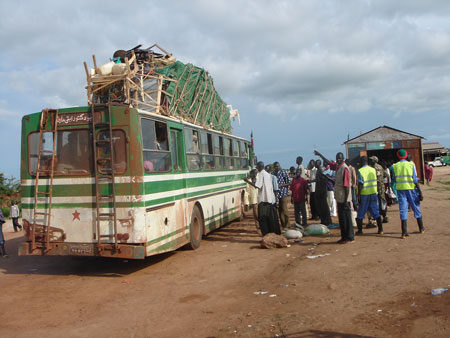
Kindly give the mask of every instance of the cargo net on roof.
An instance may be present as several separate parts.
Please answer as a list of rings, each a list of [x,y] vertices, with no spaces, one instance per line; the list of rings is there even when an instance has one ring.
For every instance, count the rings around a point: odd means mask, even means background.
[[[172,55],[156,44],[146,49],[140,49],[140,45],[128,51],[121,50],[114,53],[113,59],[104,65],[97,67],[95,55],[93,57],[94,67],[89,71],[86,62],[84,64],[87,77],[87,92],[89,104],[95,104],[116,103],[163,115],[175,117],[188,122],[228,133],[232,131],[230,117],[234,117],[239,114],[223,101],[215,89],[212,78],[204,69],[177,61]],[[151,48],[157,48],[163,53],[157,53]]]

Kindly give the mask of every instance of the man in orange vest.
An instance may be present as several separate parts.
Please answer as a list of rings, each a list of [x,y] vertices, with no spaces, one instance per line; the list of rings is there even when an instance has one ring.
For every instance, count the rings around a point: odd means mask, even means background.
[[[372,217],[376,220],[378,228],[378,234],[383,235],[382,221],[379,210],[379,205],[377,185],[377,174],[375,168],[368,166],[368,160],[366,156],[362,156],[360,160],[362,167],[358,171],[358,192],[359,206],[356,220],[358,229],[355,235],[363,235],[362,225],[365,213],[369,210]]]
[[[408,209],[408,205],[410,205],[418,224],[420,234],[423,234],[425,230],[422,219],[422,214],[420,210],[420,202],[424,199],[418,183],[418,179],[414,163],[406,160],[408,155],[405,149],[400,149],[397,153],[399,161],[393,165],[394,171],[394,179],[397,185],[397,194],[399,205],[401,222],[402,234],[401,238],[404,239],[408,237],[407,229]]]

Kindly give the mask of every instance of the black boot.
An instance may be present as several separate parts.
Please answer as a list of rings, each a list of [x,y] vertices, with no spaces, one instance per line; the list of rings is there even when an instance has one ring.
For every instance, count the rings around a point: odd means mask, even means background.
[[[383,226],[382,224],[383,222],[381,216],[380,217],[376,219],[377,224],[378,228],[378,234],[382,235],[384,234],[383,230]]]
[[[420,234],[423,234],[425,231],[425,229],[423,225],[422,217],[418,218],[417,217],[417,222],[419,229]]]
[[[357,230],[356,235],[363,235],[362,226],[363,219],[362,221],[362,219],[356,218],[357,225],[358,231]]]
[[[409,236],[407,232],[407,220],[401,220],[402,234],[401,238],[404,239],[408,237]]]

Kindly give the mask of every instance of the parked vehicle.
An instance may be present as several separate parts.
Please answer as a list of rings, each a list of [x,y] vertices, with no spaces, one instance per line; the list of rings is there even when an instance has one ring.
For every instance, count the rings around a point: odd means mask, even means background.
[[[432,167],[436,167],[445,166],[448,164],[446,163],[445,163],[441,157],[437,157],[432,161],[428,162],[428,165]]]
[[[125,54],[126,67],[122,75],[112,75],[96,74],[91,76],[87,68],[89,106],[45,110],[24,116],[22,123],[22,146],[21,179],[23,222],[26,235],[19,248],[19,255],[52,255],[97,256],[136,259],[174,250],[187,244],[193,249],[198,248],[204,235],[241,216],[244,193],[247,184],[243,181],[253,161],[253,148],[250,141],[232,135],[230,116],[232,109],[223,102],[213,85],[213,80],[204,69],[171,60],[169,54],[162,59],[148,49],[136,53],[134,48],[129,59]]]

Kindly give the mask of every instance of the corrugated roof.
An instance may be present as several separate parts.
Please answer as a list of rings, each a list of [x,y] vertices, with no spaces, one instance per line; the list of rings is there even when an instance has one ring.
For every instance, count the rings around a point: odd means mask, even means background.
[[[360,143],[375,142],[392,141],[405,140],[420,139],[424,139],[422,136],[416,135],[387,126],[381,126],[360,135],[344,142],[344,144],[351,143]]]
[[[424,152],[427,151],[437,151],[446,152],[447,150],[447,148],[443,146],[438,142],[428,142],[421,145],[423,146],[422,148]]]

